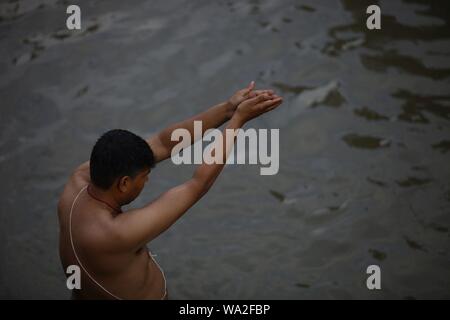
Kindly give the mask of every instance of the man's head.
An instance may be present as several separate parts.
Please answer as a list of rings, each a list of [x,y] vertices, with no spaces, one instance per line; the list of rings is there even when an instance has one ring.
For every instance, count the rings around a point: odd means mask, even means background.
[[[112,192],[122,204],[127,204],[134,200],[141,192],[148,177],[150,169],[154,167],[154,155],[148,143],[140,137],[128,131],[119,129],[114,129],[103,134],[97,141],[92,150],[90,160],[90,174],[92,183],[99,188]]]

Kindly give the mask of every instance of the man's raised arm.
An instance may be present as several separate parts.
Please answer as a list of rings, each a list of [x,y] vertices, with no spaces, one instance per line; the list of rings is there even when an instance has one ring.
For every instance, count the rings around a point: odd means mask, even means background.
[[[223,132],[221,140],[217,138],[215,150],[223,151],[219,156],[223,161],[216,163],[202,163],[196,170],[192,178],[186,182],[169,190],[143,208],[128,211],[126,214],[118,215],[114,220],[113,228],[117,236],[117,240],[114,245],[114,248],[127,250],[132,249],[138,249],[156,237],[172,225],[176,221],[208,191],[222,170],[225,164],[229,153],[233,145],[237,134],[237,130],[248,121],[279,106],[282,102],[282,98],[275,95],[267,94],[262,94],[246,100],[240,104]],[[232,129],[231,134],[227,134],[226,129]]]
[[[148,139],[147,141],[151,148],[154,154],[155,162],[159,162],[170,157],[172,148],[179,142],[171,140],[171,135],[174,130],[181,128],[188,130],[192,137],[194,137],[194,121],[202,121],[202,136],[206,130],[213,128],[217,128],[227,121],[232,118],[234,112],[237,106],[246,99],[262,94],[272,95],[274,91],[268,90],[258,90],[252,91],[255,85],[253,81],[248,85],[249,86],[236,92],[232,97],[225,102],[216,105],[201,113],[183,121],[171,125]]]

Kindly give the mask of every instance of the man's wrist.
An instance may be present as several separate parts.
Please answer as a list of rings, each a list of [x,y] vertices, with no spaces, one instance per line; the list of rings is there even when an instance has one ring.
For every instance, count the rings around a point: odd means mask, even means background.
[[[246,122],[244,118],[238,113],[234,113],[230,120],[230,125],[232,122],[233,126],[234,126],[239,128],[243,126]]]
[[[231,119],[233,115],[235,110],[236,110],[236,106],[235,106],[228,100],[226,100],[223,104],[225,112],[226,119],[229,120]]]

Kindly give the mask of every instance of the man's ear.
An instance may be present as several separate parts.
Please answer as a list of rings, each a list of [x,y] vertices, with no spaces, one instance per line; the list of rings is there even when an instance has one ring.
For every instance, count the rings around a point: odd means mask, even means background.
[[[119,191],[125,193],[129,190],[131,181],[131,178],[128,176],[124,176],[120,178],[118,182],[118,187]]]

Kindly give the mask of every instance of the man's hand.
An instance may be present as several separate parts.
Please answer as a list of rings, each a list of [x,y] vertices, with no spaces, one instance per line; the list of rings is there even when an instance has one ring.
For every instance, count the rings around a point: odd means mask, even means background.
[[[240,103],[247,99],[250,93],[254,88],[255,87],[255,83],[253,80],[246,88],[239,90],[229,98],[228,103],[230,104],[234,111]]]
[[[255,86],[255,82],[253,80],[246,88],[239,90],[233,95],[229,98],[227,102],[230,108],[229,109],[229,118],[231,118],[234,112],[238,106],[240,104],[244,101],[248,99],[263,94],[272,95],[275,93],[271,90],[254,90]]]
[[[272,110],[276,108],[283,102],[283,98],[278,96],[274,94],[264,93],[260,93],[262,94],[257,94],[253,97],[246,100],[239,104],[233,116],[236,119],[243,124],[254,118],[259,116],[262,114]]]

